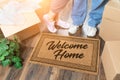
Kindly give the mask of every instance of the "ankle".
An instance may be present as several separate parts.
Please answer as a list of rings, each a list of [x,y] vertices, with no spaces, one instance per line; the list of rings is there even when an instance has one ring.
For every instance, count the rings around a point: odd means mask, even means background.
[[[48,15],[48,19],[52,21],[54,21],[56,15],[57,14],[51,11],[50,11],[46,14]]]
[[[69,29],[68,28],[68,32],[71,34],[75,34],[79,29],[79,26],[73,25],[71,25]]]

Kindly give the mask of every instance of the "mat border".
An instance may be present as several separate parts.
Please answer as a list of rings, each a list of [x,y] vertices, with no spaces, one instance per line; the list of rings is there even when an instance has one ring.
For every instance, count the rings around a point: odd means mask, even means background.
[[[34,47],[34,51],[33,51],[31,56],[30,58],[30,62],[35,63],[42,64],[46,64],[52,66],[56,66],[66,68],[73,70],[82,71],[94,74],[98,74],[99,57],[100,40],[96,39],[86,38],[74,37],[68,36],[70,37],[66,36],[56,35],[54,34],[42,33],[39,39],[38,43],[37,44],[35,49]],[[87,43],[91,44],[90,43],[94,45],[93,47],[93,51],[92,60],[91,66],[89,66],[78,64],[67,62],[60,61],[56,60],[47,59],[45,58],[41,58],[37,56],[37,51],[40,50],[43,42],[46,38],[53,39],[53,38],[59,40],[61,40],[61,36],[63,41],[64,40],[68,39],[66,40],[68,41],[72,41],[81,42],[81,40],[83,44],[83,42]],[[41,46],[39,47],[37,47],[37,46]]]

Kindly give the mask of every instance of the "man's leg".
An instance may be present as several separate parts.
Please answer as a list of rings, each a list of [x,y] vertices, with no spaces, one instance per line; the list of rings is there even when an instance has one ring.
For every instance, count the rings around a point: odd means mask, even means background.
[[[101,21],[103,12],[104,11],[104,7],[108,0],[92,0],[92,6],[91,10],[89,14],[88,25],[92,27],[96,27]]]
[[[68,33],[75,34],[79,26],[81,26],[84,22],[86,17],[87,11],[87,2],[89,1],[85,0],[74,0],[73,2],[73,6],[71,15],[73,22],[73,26],[70,27],[68,31],[70,32]]]
[[[83,24],[85,20],[87,12],[87,2],[89,1],[85,0],[74,0],[73,5],[72,12],[71,16],[73,21],[73,24],[79,26]]]
[[[101,22],[103,11],[104,11],[104,7],[108,0],[92,0],[92,4],[91,9],[89,14],[88,23],[88,24],[83,26],[83,29],[86,35],[89,36],[95,36],[97,31],[96,26],[97,28],[97,25]]]

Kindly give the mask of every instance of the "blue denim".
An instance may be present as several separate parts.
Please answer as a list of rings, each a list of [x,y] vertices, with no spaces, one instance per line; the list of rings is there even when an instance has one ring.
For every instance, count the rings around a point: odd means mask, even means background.
[[[85,20],[87,12],[87,1],[89,0],[73,0],[73,4],[72,11],[71,15],[72,19],[74,25],[78,26],[83,24]]]
[[[74,0],[72,11],[71,18],[72,16],[73,24],[78,26],[83,24],[85,20],[87,13],[87,7],[88,3],[87,5],[88,1],[89,0]],[[96,27],[101,21],[104,8],[105,4],[109,1],[107,0],[92,0],[92,4],[91,9],[89,15],[88,21],[88,25],[92,27]]]
[[[89,15],[88,21],[88,25],[92,27],[95,27],[101,22],[102,16],[104,9],[105,4],[109,1],[107,0],[92,0],[92,4],[91,9]]]

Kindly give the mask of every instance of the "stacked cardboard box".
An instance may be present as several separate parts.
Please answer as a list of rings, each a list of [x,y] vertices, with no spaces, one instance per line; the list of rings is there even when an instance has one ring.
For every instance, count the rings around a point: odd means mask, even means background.
[[[120,58],[120,34],[119,36],[120,32],[120,1],[110,0],[112,1],[109,1],[105,7],[105,10],[104,10],[102,22],[100,28],[100,32],[99,34],[101,38],[105,41],[105,44],[102,55],[102,61],[106,77],[107,80],[120,80],[120,62],[119,64]]]
[[[110,0],[113,1],[119,2],[120,0]]]
[[[106,79],[109,80],[120,80],[120,61],[119,63],[120,59],[120,41],[107,41],[105,44],[104,51],[103,49],[102,59],[104,70],[106,75]]]
[[[119,36],[120,32],[120,2],[110,1],[109,1],[105,7],[105,10],[104,10],[102,22],[100,28],[100,34],[99,34],[105,41],[120,40],[120,34]]]

